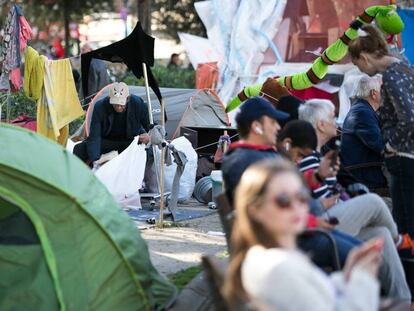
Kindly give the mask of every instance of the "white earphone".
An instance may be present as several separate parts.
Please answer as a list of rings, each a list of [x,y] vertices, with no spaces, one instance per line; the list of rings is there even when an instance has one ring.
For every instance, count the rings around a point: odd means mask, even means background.
[[[256,126],[255,129],[256,133],[260,135],[263,135],[263,130],[258,126]]]
[[[290,147],[290,143],[286,143],[285,146],[285,150],[288,151],[289,151]]]

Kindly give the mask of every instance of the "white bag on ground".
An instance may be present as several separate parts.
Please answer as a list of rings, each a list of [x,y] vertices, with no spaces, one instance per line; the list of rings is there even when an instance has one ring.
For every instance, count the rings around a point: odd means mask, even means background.
[[[141,208],[138,205],[137,195],[139,196],[138,190],[141,188],[144,176],[146,161],[146,157],[145,144],[137,145],[138,138],[135,138],[128,148],[123,151],[122,153],[99,168],[95,173],[95,174],[107,188],[117,201],[126,207],[130,207],[131,201],[129,200],[132,196],[134,199],[134,207]]]
[[[182,152],[186,155],[188,162],[187,162],[183,173],[180,180],[180,187],[179,191],[178,200],[180,202],[188,200],[191,198],[195,185],[198,157],[196,152],[192,146],[189,140],[182,136],[173,140],[170,144],[174,145],[177,150]],[[165,166],[165,179],[164,177],[165,185],[165,191],[170,192],[172,188],[173,181],[177,166],[173,161],[173,164],[169,166]],[[167,149],[169,153],[172,151]]]

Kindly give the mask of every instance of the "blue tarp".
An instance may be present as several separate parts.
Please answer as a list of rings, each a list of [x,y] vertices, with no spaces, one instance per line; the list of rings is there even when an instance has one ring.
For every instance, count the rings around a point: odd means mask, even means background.
[[[414,24],[414,8],[409,8],[411,9],[398,9],[398,13],[401,17],[405,25],[404,32],[403,30],[402,37],[402,45],[404,49],[405,49],[404,54],[409,60],[411,64],[414,64],[414,42],[413,38]]]

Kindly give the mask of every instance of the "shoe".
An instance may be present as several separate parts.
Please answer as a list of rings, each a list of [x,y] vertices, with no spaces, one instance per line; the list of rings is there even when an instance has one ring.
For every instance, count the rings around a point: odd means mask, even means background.
[[[411,250],[411,251],[414,256],[414,242],[411,238],[409,234],[406,234],[402,235],[402,240],[399,246],[398,245],[398,250]]]

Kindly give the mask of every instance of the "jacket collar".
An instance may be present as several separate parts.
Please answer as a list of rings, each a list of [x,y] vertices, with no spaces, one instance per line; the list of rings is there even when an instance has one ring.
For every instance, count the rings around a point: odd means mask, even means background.
[[[376,112],[369,102],[367,100],[360,98],[356,100],[352,106],[354,106],[358,104],[363,104],[368,106],[370,110],[371,109],[374,112]]]
[[[246,149],[254,150],[259,151],[272,151],[277,152],[277,150],[275,146],[263,145],[252,144],[244,142],[236,142],[229,145],[229,151],[233,151],[233,150],[241,148]]]

